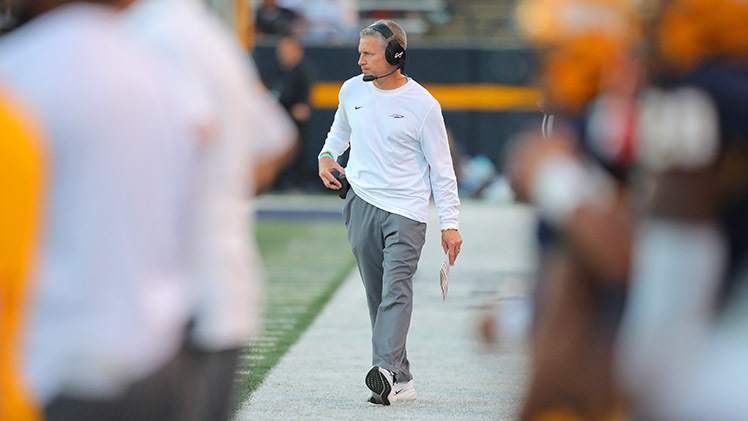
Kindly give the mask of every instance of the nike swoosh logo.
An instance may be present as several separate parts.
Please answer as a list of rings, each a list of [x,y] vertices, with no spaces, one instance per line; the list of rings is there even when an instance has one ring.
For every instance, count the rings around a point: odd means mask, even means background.
[[[395,395],[397,395],[402,392],[404,391],[404,389],[400,389],[400,390],[395,391]]]
[[[363,106],[355,106],[355,108],[354,106],[355,110],[357,110],[361,108],[363,108]]]

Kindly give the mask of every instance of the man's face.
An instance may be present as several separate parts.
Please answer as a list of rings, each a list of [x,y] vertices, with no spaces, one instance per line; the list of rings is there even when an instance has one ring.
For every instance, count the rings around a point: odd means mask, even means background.
[[[373,35],[369,36],[365,36],[360,39],[359,48],[358,48],[360,56],[358,62],[358,64],[361,68],[364,75],[368,75],[379,76],[384,75],[392,71],[395,67],[387,62],[384,53],[384,49],[380,46],[377,36]]]

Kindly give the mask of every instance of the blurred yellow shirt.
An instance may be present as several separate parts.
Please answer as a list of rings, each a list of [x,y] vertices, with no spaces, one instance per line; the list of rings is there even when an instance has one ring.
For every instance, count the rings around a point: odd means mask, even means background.
[[[38,234],[45,166],[40,142],[20,112],[12,107],[6,97],[0,93],[0,420],[28,421],[40,419],[40,412],[29,395],[21,375],[20,333],[24,332],[30,291],[30,269],[32,265]]]

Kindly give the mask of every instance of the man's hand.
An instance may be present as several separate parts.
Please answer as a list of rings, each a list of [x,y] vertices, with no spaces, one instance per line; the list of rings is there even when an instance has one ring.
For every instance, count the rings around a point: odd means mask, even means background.
[[[441,241],[444,252],[449,255],[449,261],[451,266],[454,266],[455,261],[457,257],[460,252],[461,246],[463,241],[461,236],[457,230],[453,229],[448,229],[441,232]]]
[[[345,174],[344,169],[334,160],[328,155],[324,155],[319,161],[319,176],[326,188],[338,190],[343,186],[341,184],[332,173],[332,172],[336,170],[342,174]]]

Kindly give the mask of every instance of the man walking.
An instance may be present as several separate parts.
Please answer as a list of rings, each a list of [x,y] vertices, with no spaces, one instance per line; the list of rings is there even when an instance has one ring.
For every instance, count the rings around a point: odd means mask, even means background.
[[[336,170],[346,176],[350,185],[343,212],[349,239],[365,287],[372,329],[373,366],[366,375],[366,385],[372,391],[369,402],[386,405],[398,401],[414,400],[416,396],[406,352],[406,340],[412,312],[412,281],[425,239],[427,210],[432,193],[438,210],[442,235],[442,246],[452,266],[460,250],[462,239],[458,231],[458,215],[459,203],[456,180],[440,105],[426,89],[402,73],[406,58],[407,38],[401,27],[392,21],[381,20],[360,31],[359,64],[363,73],[346,81],[340,90],[339,106],[329,133],[319,157],[319,175],[326,187],[339,191],[344,185],[332,174]],[[351,150],[347,170],[337,164],[336,160],[349,146]]]

